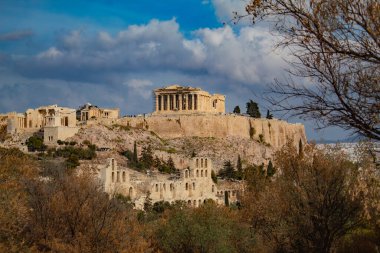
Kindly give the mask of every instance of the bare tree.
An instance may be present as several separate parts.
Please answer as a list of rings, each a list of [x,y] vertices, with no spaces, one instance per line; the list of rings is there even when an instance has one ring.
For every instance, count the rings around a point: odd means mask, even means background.
[[[318,121],[319,127],[338,126],[376,140],[380,140],[380,5],[378,0],[251,0],[246,9],[248,16],[252,17],[253,23],[260,20],[270,20],[276,33],[280,35],[281,39],[277,46],[288,50],[290,54],[289,78],[285,80],[275,80],[270,90],[269,100],[277,111],[287,112],[292,116],[297,116]]]

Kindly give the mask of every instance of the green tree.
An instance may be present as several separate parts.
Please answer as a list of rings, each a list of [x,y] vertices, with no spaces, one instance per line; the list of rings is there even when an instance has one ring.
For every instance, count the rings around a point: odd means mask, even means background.
[[[233,113],[240,114],[241,112],[240,107],[239,106],[235,106],[233,112]]]
[[[270,112],[268,108],[266,116],[267,119],[273,119],[273,116]]]
[[[271,177],[275,174],[276,170],[274,166],[273,165],[272,161],[270,159],[267,167],[267,177]]]
[[[235,172],[234,167],[230,160],[228,160],[224,162],[223,170],[222,168],[219,172],[219,176],[226,179],[236,179],[236,170]]]
[[[246,113],[251,117],[256,118],[260,118],[261,116],[259,109],[258,104],[252,100],[250,100],[250,101],[246,103],[246,109],[247,109]]]
[[[186,253],[201,252],[249,252],[254,242],[250,235],[249,227],[244,225],[234,216],[229,208],[219,206],[212,202],[207,202],[197,208],[188,208],[184,207],[174,208],[168,211],[165,219],[160,220],[155,231],[157,245],[160,251],[169,253],[180,252]]]
[[[139,163],[141,165],[142,169],[150,169],[153,167],[153,163],[154,161],[152,149],[150,145],[143,147],[143,149],[141,153],[141,157]]]
[[[172,157],[169,157],[166,163],[168,168],[168,172],[166,173],[174,173],[176,172],[176,168],[173,160]]]
[[[242,163],[240,155],[238,155],[237,163],[236,167],[237,171],[236,175],[237,173],[237,179],[241,180],[242,178],[243,180],[243,170]]]
[[[132,160],[134,163],[138,163],[138,159],[137,148],[137,144],[135,140],[134,142],[134,146]]]
[[[32,136],[26,140],[26,144],[28,148],[28,150],[33,152],[36,151],[42,151],[46,150],[46,145],[43,144],[43,138],[42,138],[38,136],[34,135]]]

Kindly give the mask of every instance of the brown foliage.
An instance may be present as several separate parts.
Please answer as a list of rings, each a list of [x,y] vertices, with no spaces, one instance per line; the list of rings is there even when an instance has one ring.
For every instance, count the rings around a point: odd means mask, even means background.
[[[250,195],[245,201],[250,203],[246,214],[250,219],[257,236],[263,240],[269,251],[325,252],[329,252],[338,240],[351,231],[358,228],[364,224],[363,212],[364,208],[363,196],[358,183],[359,179],[357,167],[347,160],[341,153],[318,150],[313,146],[306,146],[302,155],[299,154],[292,144],[288,144],[284,149],[277,153],[275,161],[281,172],[275,181],[269,181],[265,187],[260,192]]]
[[[29,227],[28,240],[39,250],[47,250],[67,252],[143,252],[147,249],[148,245],[140,234],[141,228],[137,221],[133,212],[116,199],[110,199],[108,195],[102,192],[101,186],[93,180],[92,176],[87,176],[83,174],[79,176],[75,175],[67,175],[56,178],[52,178],[44,184],[36,183],[29,185],[30,199],[30,206],[33,210]]]
[[[380,141],[380,38],[380,3],[375,0],[270,0],[252,0],[246,7],[247,12],[252,18],[254,22],[261,19],[269,19],[276,32],[282,36],[278,46],[287,48],[290,55],[289,67],[290,79],[283,81],[276,81],[271,90],[271,95],[268,99],[278,110],[287,112],[294,116],[315,119],[322,126],[338,126]],[[299,84],[312,81],[312,85],[303,85]]]
[[[32,180],[36,178],[37,174],[37,166],[36,161],[29,156],[24,154],[17,149],[6,149],[0,148],[0,252],[18,252],[26,247],[23,242],[22,234],[28,221],[29,211],[27,204],[27,194],[24,187],[24,182],[28,180]]]

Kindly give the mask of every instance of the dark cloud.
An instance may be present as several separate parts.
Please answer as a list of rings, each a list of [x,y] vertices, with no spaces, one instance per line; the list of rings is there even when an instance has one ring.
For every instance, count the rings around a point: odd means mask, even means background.
[[[34,35],[33,31],[29,30],[20,30],[22,31],[17,31],[1,34],[0,35],[0,41],[12,41],[21,40],[30,37]]]

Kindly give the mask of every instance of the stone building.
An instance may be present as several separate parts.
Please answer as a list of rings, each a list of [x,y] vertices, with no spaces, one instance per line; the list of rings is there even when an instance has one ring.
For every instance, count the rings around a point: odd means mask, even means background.
[[[145,174],[123,167],[118,166],[115,158],[109,158],[106,165],[100,166],[98,175],[106,193],[112,194],[119,193],[130,197],[135,204],[135,208],[142,209],[148,195],[152,202],[165,201],[172,203],[178,200],[185,201],[189,206],[197,207],[210,198],[220,204],[224,204],[224,194],[220,194],[220,190],[218,191],[217,186],[213,181],[211,177],[211,172],[213,168],[211,160],[204,157],[195,157],[190,159],[188,168],[181,170],[179,174],[175,175],[169,175],[158,173]]]
[[[212,95],[205,91],[199,88],[187,87],[176,85],[172,85],[154,90],[155,100],[155,110],[153,114],[185,114],[208,113],[225,113],[225,95],[215,94]]]
[[[27,109],[25,113],[15,113],[17,112],[8,113],[7,130],[8,133],[26,132],[33,132],[38,131],[42,129],[46,126],[57,126],[76,127],[76,122],[75,109],[68,108],[64,107],[60,107],[57,105],[51,105],[47,106],[42,106],[38,108],[34,109]]]
[[[47,106],[43,106],[35,109],[29,109],[24,113],[8,113],[7,126],[7,133],[20,133],[27,132],[32,133],[40,131],[43,131],[45,144],[49,145],[56,144],[57,140],[64,140],[74,135],[78,132],[78,128],[76,125],[76,114],[75,109],[60,107],[57,105],[51,105]]]
[[[120,114],[120,109],[118,108],[100,108],[97,106],[89,104],[91,103],[87,103],[81,107],[77,110],[77,120],[80,121],[85,121],[93,119],[118,119]]]

